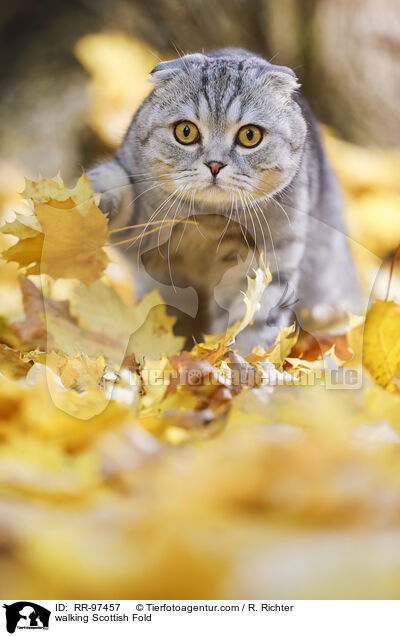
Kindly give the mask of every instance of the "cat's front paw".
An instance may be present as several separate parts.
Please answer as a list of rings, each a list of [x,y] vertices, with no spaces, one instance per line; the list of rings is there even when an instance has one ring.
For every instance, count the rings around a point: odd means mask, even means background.
[[[99,206],[101,210],[111,221],[119,215],[121,217],[129,215],[133,201],[133,196],[132,185],[126,172],[114,159],[98,166],[88,171],[87,175],[91,182],[93,192],[101,194],[100,204]]]
[[[277,324],[272,326],[265,326],[262,328],[256,328],[256,326],[250,326],[242,332],[236,337],[235,342],[232,346],[233,349],[238,349],[240,355],[244,356],[248,354],[257,346],[262,347],[266,350],[273,346],[280,329],[280,326]]]

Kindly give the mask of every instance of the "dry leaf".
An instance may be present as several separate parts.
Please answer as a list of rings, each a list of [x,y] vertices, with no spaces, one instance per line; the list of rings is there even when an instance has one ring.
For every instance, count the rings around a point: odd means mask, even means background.
[[[366,316],[364,331],[363,360],[364,365],[374,380],[390,392],[399,392],[398,378],[400,359],[400,306],[393,301],[388,302],[376,300],[369,309]]]
[[[60,379],[64,387],[68,389],[71,388],[78,391],[82,391],[86,389],[90,386],[100,386],[105,372],[105,362],[102,356],[96,359],[92,359],[83,354],[78,355],[74,357],[69,357],[64,354],[59,354],[53,351],[47,354],[43,352],[33,351],[23,355],[23,360],[42,364],[53,371]]]
[[[192,352],[195,356],[200,358],[206,356],[215,350],[219,350],[223,354],[228,346],[234,343],[236,336],[248,326],[253,320],[255,315],[260,307],[260,302],[263,295],[272,278],[268,265],[265,265],[261,257],[260,267],[254,270],[254,278],[247,277],[248,287],[246,292],[243,292],[243,298],[246,308],[244,317],[237,321],[222,334],[214,335],[204,335],[204,342],[198,344],[193,347]]]
[[[54,278],[76,278],[89,285],[99,278],[107,267],[108,259],[103,249],[108,237],[107,220],[95,203],[99,199],[94,196],[88,179],[84,174],[73,191],[64,187],[60,177],[39,182],[27,182],[25,194],[32,197],[35,216],[17,215],[16,220],[2,227],[2,233],[9,233],[19,238],[17,243],[3,252],[3,257],[8,261],[16,261],[20,267],[26,269],[27,274],[48,274]]]
[[[3,344],[0,344],[0,373],[10,379],[15,380],[26,376],[31,366],[28,362],[24,362],[21,358],[21,353]]]

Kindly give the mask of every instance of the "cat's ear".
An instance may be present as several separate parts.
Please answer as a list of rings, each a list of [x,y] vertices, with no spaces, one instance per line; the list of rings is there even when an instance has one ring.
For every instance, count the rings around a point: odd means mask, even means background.
[[[301,87],[293,70],[285,66],[281,66],[269,64],[263,71],[261,75],[267,86],[276,88],[283,94],[289,97],[296,90]]]
[[[159,62],[153,69],[151,72],[151,77],[150,81],[154,83],[163,82],[176,76],[176,74],[183,72],[190,72],[190,64],[202,62],[204,57],[202,54],[190,54],[177,59]]]

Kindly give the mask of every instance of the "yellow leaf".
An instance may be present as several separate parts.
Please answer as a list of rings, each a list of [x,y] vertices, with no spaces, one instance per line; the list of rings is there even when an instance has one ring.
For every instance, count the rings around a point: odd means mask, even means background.
[[[288,357],[298,338],[298,332],[296,328],[296,324],[293,324],[288,327],[282,327],[277,336],[274,345],[269,351],[267,357],[268,361],[274,364],[279,368],[281,368],[283,364]]]
[[[0,440],[7,440],[19,433],[33,435],[38,441],[49,440],[54,441],[68,453],[79,451],[93,444],[104,430],[114,430],[121,427],[128,416],[132,419],[132,411],[128,411],[125,405],[111,398],[106,400],[100,387],[92,386],[88,392],[66,391],[53,372],[42,365],[36,363],[29,372],[24,384],[10,381],[0,377]],[[83,424],[82,419],[86,420]]]
[[[34,202],[45,202],[54,201],[63,202],[71,198],[77,205],[85,207],[85,204],[89,204],[93,202],[98,205],[100,198],[100,194],[94,194],[92,190],[90,181],[86,174],[82,174],[78,180],[75,188],[71,189],[66,188],[59,173],[53,178],[45,179],[41,179],[35,182],[28,179],[25,180],[25,188],[21,196]]]
[[[26,275],[33,275],[40,274],[40,261],[43,249],[44,236],[40,234],[32,238],[26,238],[22,239],[17,243],[2,253],[3,258],[8,262],[13,261],[17,262],[20,268],[28,268],[26,271]]]
[[[182,350],[183,338],[174,335],[172,329],[176,318],[167,316],[164,303],[157,289],[148,294],[136,305],[132,307],[125,304],[115,290],[101,281],[97,281],[90,288],[80,285],[75,292],[74,311],[80,324],[74,324],[69,316],[54,312],[52,305],[45,304],[45,318],[46,329],[51,338],[51,346],[71,357],[84,353],[91,358],[102,356],[118,370],[125,356],[135,353],[135,357],[138,362],[143,362],[144,358],[151,359],[158,359],[164,355],[172,355]]]
[[[38,234],[42,233],[42,229],[38,220],[34,215],[30,215],[16,214],[14,221],[4,224],[0,229],[3,234],[11,234],[21,239],[32,238],[38,236]]]
[[[20,267],[29,268],[26,273],[31,274],[45,273],[55,278],[76,278],[89,285],[99,278],[107,266],[108,258],[103,249],[108,237],[107,220],[96,204],[97,198],[93,195],[88,177],[82,175],[74,190],[67,190],[59,176],[37,182],[27,182],[24,194],[32,197],[34,208],[34,216],[17,215],[15,221],[7,224],[2,228],[2,232],[12,234],[21,240],[3,253],[3,257],[8,261],[16,261]]]
[[[145,359],[150,360],[157,360],[164,357],[168,357],[180,352],[183,347],[185,342],[185,338],[173,335],[173,327],[176,321],[176,318],[167,314],[165,304],[153,304],[156,300],[160,301],[157,292],[153,292],[147,297],[151,304],[147,319],[145,319],[141,327],[130,337],[128,353],[133,351],[137,362],[142,363]]]
[[[393,301],[388,302],[376,300],[368,310],[365,322],[364,333],[363,362],[365,367],[376,382],[391,392],[399,392],[399,387],[395,381],[400,362],[400,306]]]
[[[129,125],[132,115],[151,90],[151,86],[147,80],[150,72],[157,60],[146,45],[121,33],[104,32],[96,34],[88,34],[79,40],[75,48],[75,54],[82,65],[91,74],[91,83],[89,87],[90,97],[90,110],[89,114],[90,124],[107,144],[116,146],[121,140],[123,132]]]
[[[108,258],[102,248],[105,244],[108,237],[107,220],[96,205],[92,205],[84,216],[75,204],[66,209],[55,208],[48,204],[37,204],[36,213],[44,233],[44,240],[40,268],[42,273],[46,273],[55,278],[76,278],[87,284],[91,284],[101,276],[107,266]]]
[[[62,201],[69,198],[70,194],[66,189],[59,173],[55,177],[46,179],[40,179],[36,182],[25,178],[25,188],[21,195],[26,199],[30,199],[33,201],[47,202],[51,199]]]
[[[23,361],[19,352],[14,350],[3,344],[0,344],[0,373],[11,379],[18,379],[24,377],[29,370],[31,365]]]
[[[234,343],[236,336],[254,321],[254,317],[260,307],[260,302],[263,295],[272,278],[268,265],[265,265],[261,257],[260,267],[254,270],[255,275],[253,278],[247,277],[248,284],[248,288],[246,292],[242,292],[246,310],[243,318],[235,322],[232,326],[228,327],[225,333],[214,335],[204,335],[204,342],[198,344],[193,347],[192,352],[196,357],[201,357],[219,347],[223,348]]]
[[[108,353],[109,360],[115,364],[120,365],[124,356],[134,352],[137,361],[143,361],[144,357],[148,359],[158,359],[165,355],[172,355],[180,351],[183,345],[184,339],[174,335],[172,329],[176,319],[167,315],[164,303],[157,289],[144,296],[140,302],[132,307],[125,305],[117,293],[110,287],[98,280],[90,289],[80,286],[76,294],[77,298],[75,309],[83,324],[88,326],[92,330],[104,334],[104,342],[106,346],[112,339],[114,350],[112,354]]]
[[[23,360],[36,362],[44,365],[53,371],[60,379],[65,388],[72,388],[76,390],[81,390],[85,389],[89,386],[99,386],[105,371],[105,364],[103,356],[93,360],[86,355],[81,354],[71,358],[63,354],[59,354],[53,351],[47,354],[43,352],[31,352],[23,355]]]
[[[353,314],[349,314],[349,329],[346,334],[347,342],[350,349],[353,354],[353,358],[344,364],[347,366],[354,366],[361,361],[362,357],[363,341],[365,317]]]

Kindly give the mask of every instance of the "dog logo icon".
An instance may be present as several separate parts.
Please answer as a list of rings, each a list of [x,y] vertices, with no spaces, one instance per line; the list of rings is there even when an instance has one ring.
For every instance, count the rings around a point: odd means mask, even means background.
[[[20,601],[9,605],[5,604],[3,606],[6,611],[6,626],[7,630],[10,634],[14,633],[16,629],[48,629],[49,621],[51,612],[47,609],[31,601]]]

